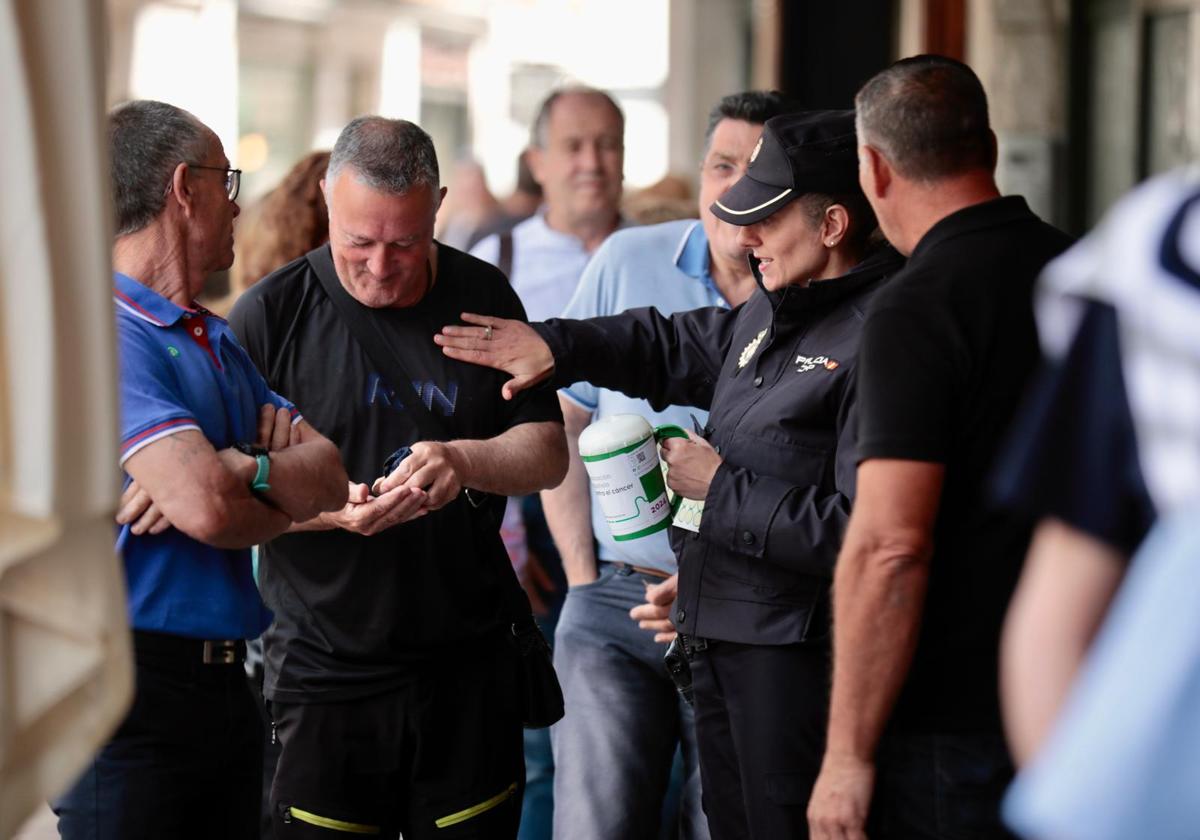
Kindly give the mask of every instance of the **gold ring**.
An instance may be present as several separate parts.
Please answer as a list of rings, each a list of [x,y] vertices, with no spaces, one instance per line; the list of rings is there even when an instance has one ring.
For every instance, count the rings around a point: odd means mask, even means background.
[[[491,325],[487,325],[485,329],[484,339],[491,341],[493,334],[493,328]]]

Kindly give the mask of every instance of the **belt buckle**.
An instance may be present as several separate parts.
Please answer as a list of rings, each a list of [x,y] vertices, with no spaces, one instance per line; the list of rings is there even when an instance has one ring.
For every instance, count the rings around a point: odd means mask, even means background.
[[[202,660],[203,664],[234,664],[236,660],[236,642],[229,640],[203,640]]]

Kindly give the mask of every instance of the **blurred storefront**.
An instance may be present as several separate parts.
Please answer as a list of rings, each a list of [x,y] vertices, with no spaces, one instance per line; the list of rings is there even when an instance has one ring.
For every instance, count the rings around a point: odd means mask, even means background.
[[[569,80],[612,90],[628,116],[626,175],[631,186],[649,185],[672,171],[690,173],[696,166],[703,121],[712,100],[748,83],[752,3],[748,0],[440,0],[110,0],[110,101],[141,97],[165,98],[188,108],[218,130],[231,156],[245,172],[244,193],[250,200],[272,186],[294,161],[310,149],[330,145],[343,124],[354,115],[370,112],[416,120],[434,136],[444,168],[463,156],[480,161],[495,192],[509,191],[536,106],[550,89]]]
[[[1114,199],[1146,176],[1196,158],[1200,143],[1200,0],[856,0],[835,5],[779,0],[109,0],[109,101],[145,96],[169,99],[194,111],[219,131],[233,160],[245,171],[244,196],[249,202],[276,183],[291,164],[311,148],[328,147],[348,118],[367,111],[414,119],[431,131],[447,174],[460,158],[479,161],[494,194],[509,192],[537,103],[551,88],[571,80],[612,90],[628,114],[626,183],[636,189],[672,174],[693,181],[706,111],[719,96],[749,86],[782,88],[806,107],[849,107],[854,91],[868,77],[898,56],[930,51],[963,58],[977,70],[988,90],[1000,146],[999,177],[1004,190],[1025,194],[1039,213],[1078,234],[1094,223]]]
[[[1001,150],[1000,179],[1008,191],[1025,193],[1039,212],[1077,232],[1094,222],[1114,198],[1148,175],[1195,158],[1200,138],[1200,0],[856,0],[836,5],[780,0],[109,0],[111,102],[139,95],[166,98],[192,109],[219,132],[245,176],[245,196],[251,200],[275,183],[295,160],[312,148],[330,145],[340,127],[355,114],[375,112],[417,120],[432,133],[445,168],[466,156],[481,162],[493,192],[508,192],[536,105],[553,86],[572,80],[612,90],[628,114],[627,179],[631,188],[650,184],[669,174],[693,177],[705,114],[718,96],[749,86],[780,86],[807,107],[848,107],[859,84],[895,57],[928,51],[964,58],[976,68],[988,89]]]

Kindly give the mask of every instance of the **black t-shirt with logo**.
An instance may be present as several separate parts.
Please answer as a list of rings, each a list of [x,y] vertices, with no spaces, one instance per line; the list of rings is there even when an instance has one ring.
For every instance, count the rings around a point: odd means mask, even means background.
[[[403,682],[423,662],[465,654],[496,637],[506,615],[500,569],[511,575],[496,523],[484,525],[463,497],[440,510],[368,538],[339,529],[282,535],[261,549],[259,586],[276,619],[265,635],[266,696],[282,702],[346,699],[386,690]],[[300,258],[268,276],[242,296],[229,317],[235,333],[273,389],[293,400],[309,423],[338,446],[351,481],[371,484],[390,453],[423,438],[394,388],[410,386],[453,439],[486,439],[526,422],[562,421],[556,398],[551,391],[526,392],[507,402],[499,395],[505,374],[448,359],[432,339],[444,324],[459,324],[463,310],[524,320],[524,308],[499,270],[458,250],[439,245],[437,281],[422,301],[411,308],[370,310],[414,382],[392,382],[370,362],[328,298],[306,258]]]
[[[935,527],[930,581],[916,656],[892,719],[894,728],[923,731],[999,731],[997,667],[1000,627],[1028,546],[1030,521],[997,511],[988,501],[988,477],[1040,355],[1031,303],[1034,283],[1043,266],[1071,244],[1068,236],[1039,220],[1020,197],[1005,197],[963,209],[938,222],[919,242],[904,269],[876,296],[865,324],[859,358],[859,460],[882,458],[933,462],[945,465],[945,480]]]

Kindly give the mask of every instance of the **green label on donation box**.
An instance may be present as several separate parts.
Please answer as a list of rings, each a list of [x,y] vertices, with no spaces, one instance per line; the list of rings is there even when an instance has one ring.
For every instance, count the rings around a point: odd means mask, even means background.
[[[613,537],[618,541],[634,540],[663,530],[671,524],[674,505],[668,494],[658,454],[658,443],[666,437],[687,437],[678,426],[663,426],[653,430],[645,419],[637,415],[614,415],[589,426],[580,436],[579,451]]]

